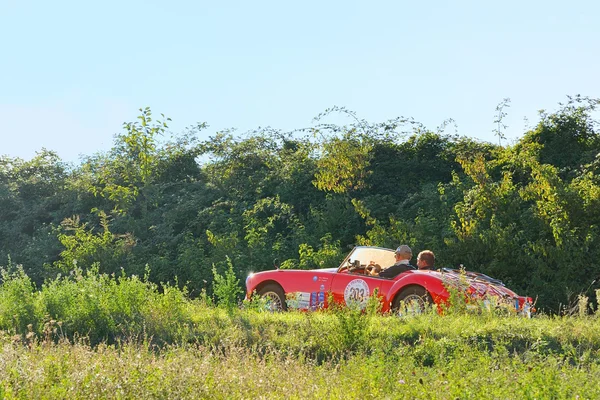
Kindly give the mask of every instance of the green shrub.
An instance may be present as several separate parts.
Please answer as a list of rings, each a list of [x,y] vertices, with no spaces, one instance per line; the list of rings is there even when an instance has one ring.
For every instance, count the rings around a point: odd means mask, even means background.
[[[227,259],[227,263],[228,267],[224,276],[220,275],[217,271],[216,267],[213,264],[213,274],[214,278],[213,285],[213,292],[217,299],[217,304],[229,310],[231,310],[237,306],[239,297],[244,292],[241,288],[239,279],[236,277],[231,260],[228,256]]]
[[[18,266],[12,271],[2,268],[0,272],[2,283],[0,286],[0,329],[10,331],[14,333],[22,333],[27,332],[27,325],[36,323],[36,313],[34,291],[34,285],[31,280],[25,273],[22,266]]]
[[[64,333],[70,337],[81,335],[88,337],[91,343],[98,343],[102,341],[114,342],[121,339],[150,337],[159,342],[172,342],[177,336],[178,324],[188,322],[186,307],[188,302],[185,292],[169,285],[164,285],[160,294],[157,285],[135,276],[127,277],[123,275],[117,278],[113,275],[99,274],[97,268],[92,268],[84,273],[80,270],[75,270],[72,276],[58,278],[45,283],[39,295],[39,307],[43,314],[61,322]]]

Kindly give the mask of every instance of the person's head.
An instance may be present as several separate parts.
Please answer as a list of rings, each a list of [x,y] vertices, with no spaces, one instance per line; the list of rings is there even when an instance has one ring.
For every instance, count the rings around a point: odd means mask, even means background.
[[[417,257],[417,267],[420,269],[434,268],[435,258],[435,257],[433,252],[429,250],[424,250],[419,253]]]
[[[401,245],[396,249],[395,253],[396,261],[405,260],[410,260],[412,257],[412,251],[410,247],[406,245]]]

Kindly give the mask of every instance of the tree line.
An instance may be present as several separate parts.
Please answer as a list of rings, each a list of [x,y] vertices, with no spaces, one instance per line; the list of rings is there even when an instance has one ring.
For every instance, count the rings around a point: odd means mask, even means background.
[[[590,284],[600,272],[600,141],[595,113],[600,101],[575,95],[553,112],[540,112],[538,123],[514,143],[494,144],[427,128],[407,117],[374,123],[363,120],[347,109],[335,107],[318,116],[314,127],[287,132],[264,127],[238,136],[232,131],[221,131],[202,141],[198,135],[209,127],[201,122],[180,133],[170,133],[166,116],[155,117],[149,108],[141,109],[136,121],[125,123],[111,150],[83,157],[77,165],[66,163],[54,152],[42,148],[30,161],[6,156],[0,157],[0,264],[10,269],[19,264],[39,287],[45,280],[95,268],[102,273],[147,276],[150,281],[185,286],[193,296],[211,290],[215,272],[231,267],[241,281],[250,272],[273,268],[273,259],[280,259],[281,267],[307,269],[336,266],[354,245],[374,245],[393,248],[406,243],[416,251],[432,249],[440,266],[480,271],[500,279],[517,292],[537,298],[539,307],[558,313],[582,293],[590,291]],[[349,124],[326,123],[333,113],[348,117]],[[501,140],[501,107],[497,134]]]

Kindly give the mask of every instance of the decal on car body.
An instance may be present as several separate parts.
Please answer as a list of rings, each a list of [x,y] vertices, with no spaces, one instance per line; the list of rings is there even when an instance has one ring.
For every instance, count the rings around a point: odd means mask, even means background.
[[[296,292],[288,293],[286,302],[289,309],[308,310],[315,310],[320,309],[324,307],[325,297],[325,293],[322,291],[318,292]]]
[[[305,292],[295,292],[291,293],[288,293],[286,297],[287,297],[287,305],[289,309],[308,309],[310,305],[311,293]]]
[[[362,279],[354,279],[348,283],[344,291],[344,299],[347,305],[356,305],[361,309],[365,308],[370,294],[369,288],[367,282]]]

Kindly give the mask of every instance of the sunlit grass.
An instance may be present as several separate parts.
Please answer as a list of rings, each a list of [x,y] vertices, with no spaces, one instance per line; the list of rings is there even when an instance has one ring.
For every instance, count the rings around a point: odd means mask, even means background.
[[[440,316],[434,309],[416,316],[382,315],[375,310],[363,312],[346,308],[315,312],[272,313],[248,303],[242,308],[221,308],[201,299],[191,300],[179,289],[171,287],[158,288],[137,278],[86,275],[50,283],[36,292],[25,275],[17,273],[0,285],[0,398],[61,398],[79,399],[102,398],[208,398],[212,399],[249,398],[434,398],[438,399],[471,398],[600,398],[600,319],[597,314],[578,313],[567,317],[538,316],[528,319],[512,315],[489,313],[449,312]]]
[[[597,398],[600,393],[597,383],[600,378],[597,349],[588,359],[573,359],[563,354],[542,355],[532,348],[518,353],[498,342],[490,349],[445,337],[420,337],[414,344],[400,343],[384,352],[374,349],[367,353],[360,351],[340,359],[325,360],[321,362],[275,347],[258,352],[251,348],[228,345],[216,349],[208,346],[183,344],[158,348],[143,342],[91,346],[83,342],[34,342],[24,345],[6,336],[0,339],[0,389],[3,398],[61,398],[82,399],[105,398],[203,398],[220,399],[243,398],[340,398],[433,398],[444,399],[465,398],[576,398]]]

